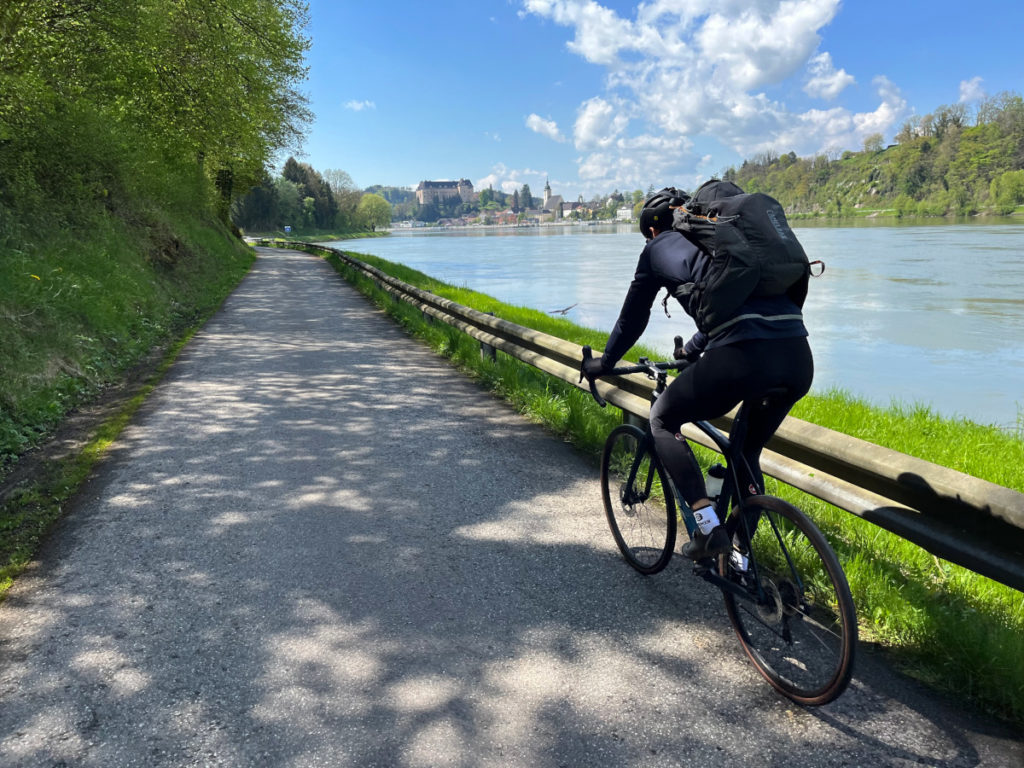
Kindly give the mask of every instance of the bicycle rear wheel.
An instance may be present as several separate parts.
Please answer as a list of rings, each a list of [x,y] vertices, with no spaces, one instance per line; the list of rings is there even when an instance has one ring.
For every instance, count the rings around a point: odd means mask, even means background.
[[[621,425],[613,430],[605,443],[601,467],[601,491],[608,522],[616,543],[628,563],[640,573],[652,574],[662,570],[671,559],[676,536],[677,518],[675,503],[667,477],[656,457],[651,452],[645,433],[633,425]]]
[[[822,534],[803,512],[779,498],[757,495],[746,500],[743,513],[752,526],[756,525],[749,547],[749,564],[746,572],[737,572],[725,556],[719,559],[720,572],[748,588],[749,600],[724,591],[726,610],[743,648],[757,669],[776,690],[801,705],[821,705],[833,700],[846,689],[852,674],[857,632],[855,611],[847,580],[834,553]]]

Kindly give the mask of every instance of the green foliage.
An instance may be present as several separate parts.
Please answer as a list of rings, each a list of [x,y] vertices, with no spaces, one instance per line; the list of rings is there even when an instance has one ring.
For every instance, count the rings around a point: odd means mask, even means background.
[[[302,202],[302,220],[305,226],[323,229],[328,229],[332,227],[339,212],[331,187],[320,174],[307,163],[299,163],[290,156],[283,166],[282,176],[283,180],[294,184],[298,195]]]
[[[382,196],[375,194],[366,194],[360,200],[357,212],[360,220],[373,232],[378,227],[385,227],[390,224],[392,215],[391,206]]]
[[[525,210],[533,208],[534,203],[532,195],[528,184],[524,184],[519,192],[519,202],[520,208]]]
[[[975,125],[970,126],[965,105],[941,106],[931,114],[908,120],[897,134],[898,144],[884,149],[879,133],[865,139],[864,152],[847,152],[839,159],[823,156],[799,158],[793,153],[778,156],[771,152],[744,162],[739,169],[730,169],[723,175],[749,191],[764,192],[777,198],[792,215],[854,216],[885,212],[903,216],[969,215],[978,212],[1011,213],[1021,201],[1013,176],[1002,177],[1024,169],[1024,103],[1019,95],[1004,92],[979,106]]]
[[[251,263],[251,252],[232,238],[210,217],[190,219],[187,212],[168,214],[136,210],[137,223],[130,225],[97,212],[84,229],[72,231],[53,228],[37,232],[34,240],[4,253],[4,272],[0,287],[0,315],[5,329],[0,341],[0,470],[50,431],[72,407],[80,404],[113,382],[156,345],[164,342],[217,306]]]
[[[0,319],[0,467],[35,443],[72,408],[112,382],[156,344],[164,342],[218,302],[246,269],[252,255],[219,223],[234,192],[252,182],[265,185],[265,161],[298,135],[308,112],[295,86],[304,76],[306,5],[292,0],[159,0],[128,4],[111,0],[6,0],[0,6],[0,198]]]
[[[1024,170],[1008,171],[993,179],[990,188],[990,197],[997,212],[1005,215],[1013,212],[1019,204],[1024,203]]]
[[[370,231],[389,225],[399,206],[407,216],[415,205],[415,193],[409,189],[375,186],[363,191],[356,188],[349,174],[341,170],[327,170],[322,174],[306,163],[301,163],[289,156],[279,177],[272,179],[266,174],[260,184],[252,188],[234,203],[231,213],[233,224],[246,231],[264,233],[282,231],[285,226],[291,227],[293,232],[329,232],[341,234]],[[441,214],[434,208],[434,221]],[[390,200],[398,201],[394,207]]]
[[[301,33],[307,18],[306,4],[292,0],[235,0],[213,3],[202,0],[164,0],[127,4],[110,0],[7,0],[0,22],[0,85],[6,97],[0,105],[0,138],[28,143],[40,125],[60,123],[70,125],[66,112],[71,104],[79,117],[91,113],[115,127],[114,134],[142,137],[150,151],[177,162],[202,162],[212,176],[227,169],[237,184],[245,188],[258,181],[268,160],[276,150],[297,138],[309,113],[295,85],[305,77],[303,57],[310,43]],[[61,143],[52,148],[35,141],[41,152],[36,158],[20,157],[40,173],[52,173],[50,159],[61,154]]]

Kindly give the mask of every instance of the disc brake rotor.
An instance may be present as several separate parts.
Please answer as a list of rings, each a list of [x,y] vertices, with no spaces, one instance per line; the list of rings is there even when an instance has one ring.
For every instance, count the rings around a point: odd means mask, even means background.
[[[761,585],[765,593],[765,598],[757,603],[757,612],[760,618],[767,624],[777,624],[782,620],[784,605],[778,586],[767,578],[763,578]]]

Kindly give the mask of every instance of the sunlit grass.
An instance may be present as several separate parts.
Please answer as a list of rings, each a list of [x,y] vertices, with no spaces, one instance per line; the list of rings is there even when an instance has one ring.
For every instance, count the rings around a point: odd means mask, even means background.
[[[769,478],[768,490],[807,511],[831,541],[847,574],[857,607],[862,639],[884,648],[903,669],[935,686],[967,698],[1001,717],[1024,723],[1024,605],[1022,593],[937,558],[921,548],[833,506]],[[956,419],[943,419],[924,407],[897,405],[887,409],[874,407],[838,391],[808,395],[793,412],[799,418],[1018,490],[1024,490],[1024,441],[1021,430],[1005,430]],[[600,409],[587,393],[501,354],[495,363],[481,356],[478,342],[444,325],[427,323],[419,310],[395,301],[373,283],[335,257],[327,257],[337,269],[408,329],[533,419],[540,422],[596,460],[608,433],[622,420],[617,409]],[[506,305],[484,294],[444,284],[417,271],[372,256],[352,255],[412,285],[513,322],[600,350],[607,336],[533,309]],[[705,467],[718,455],[699,447],[696,452]],[[651,350],[634,349],[631,356],[658,354]],[[595,514],[601,503],[595,498]]]
[[[5,330],[0,336],[0,478],[18,457],[52,434],[70,410],[92,401],[103,391],[128,377],[128,372],[152,352],[181,342],[215,311],[253,263],[254,253],[228,234],[225,228],[202,213],[149,214],[147,227],[131,227],[118,220],[85,212],[91,223],[88,235],[58,227],[34,232],[33,240],[4,252],[4,268],[0,286],[0,320]],[[62,515],[66,503],[141,402],[145,390],[108,420],[84,447],[63,460],[47,463],[0,506],[0,599],[34,554],[52,524]]]

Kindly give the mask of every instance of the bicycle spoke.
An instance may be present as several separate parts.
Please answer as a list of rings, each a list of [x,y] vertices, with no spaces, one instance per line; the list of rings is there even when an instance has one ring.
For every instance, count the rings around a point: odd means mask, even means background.
[[[846,687],[851,674],[856,628],[851,598],[839,564],[821,534],[801,512],[787,503],[772,497],[757,497],[747,503],[755,522],[749,544],[749,578],[756,574],[757,594],[745,599],[725,592],[726,607],[737,634],[752,661],[765,678],[782,693],[801,703],[820,704],[833,699]]]
[[[648,440],[645,433],[635,427],[624,425],[615,429],[609,437],[602,458],[602,493],[608,522],[618,547],[629,564],[642,573],[654,573],[664,568],[671,558],[676,532],[676,511],[671,493],[666,493],[669,484],[648,449]]]

